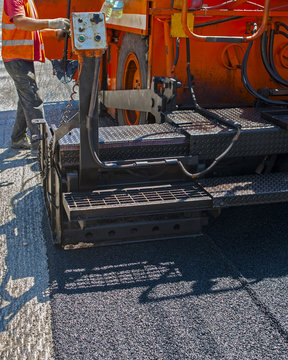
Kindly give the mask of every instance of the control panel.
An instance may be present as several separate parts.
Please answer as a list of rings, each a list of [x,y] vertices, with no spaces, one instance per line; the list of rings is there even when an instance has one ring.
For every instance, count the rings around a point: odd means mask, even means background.
[[[72,40],[74,51],[99,50],[107,48],[106,31],[105,24],[105,18],[103,13],[91,13],[84,12],[80,13],[71,13],[72,33]]]

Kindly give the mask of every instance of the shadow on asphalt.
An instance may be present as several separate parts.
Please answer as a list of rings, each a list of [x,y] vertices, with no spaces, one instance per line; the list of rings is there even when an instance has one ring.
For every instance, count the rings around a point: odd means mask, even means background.
[[[25,161],[25,164],[29,164],[33,165],[32,171],[38,171],[38,165],[35,160],[36,160],[35,157],[31,156],[29,151],[18,150],[16,149],[6,148],[0,155],[0,161],[1,165],[0,174],[6,170],[8,169],[17,168],[21,168]],[[3,182],[2,177],[0,181],[0,186],[4,186],[3,183],[9,184],[13,184],[15,182],[9,181],[10,182],[5,181]]]
[[[2,163],[1,170],[3,170],[14,167],[20,169],[28,164],[32,170],[32,178],[23,177],[24,182],[15,184],[19,190],[18,194],[14,196],[10,199],[10,204],[6,201],[3,206],[7,207],[8,221],[0,227],[0,233],[6,241],[5,269],[3,269],[4,276],[0,285],[0,298],[1,302],[0,321],[0,331],[4,331],[7,325],[23,307],[27,303],[35,297],[41,302],[45,302],[49,300],[47,289],[47,277],[45,283],[45,275],[47,271],[43,265],[43,259],[46,259],[44,240],[41,230],[41,223],[42,217],[45,212],[44,205],[42,198],[42,189],[40,184],[32,186],[34,175],[38,177],[39,169],[38,164],[35,158],[31,157],[28,152],[23,152],[23,156],[19,157],[19,152],[16,150],[7,150],[1,154],[0,159]],[[0,181],[0,187],[7,187],[0,196],[5,196],[7,190],[7,197],[10,198],[8,185],[13,185],[14,179],[10,181]],[[17,179],[18,183],[20,178],[18,175]]]
[[[103,292],[141,287],[145,287],[139,299],[139,303],[152,302],[157,302],[170,299],[178,299],[206,294],[236,291],[244,286],[239,282],[233,282],[233,288],[219,285],[219,279],[236,278],[235,269],[245,276],[250,285],[258,282],[266,278],[280,278],[288,275],[287,259],[288,251],[287,235],[288,227],[286,220],[288,213],[285,203],[245,208],[236,208],[227,210],[205,230],[209,237],[205,236],[186,240],[181,239],[177,240],[99,248],[68,250],[55,249],[50,243],[48,246],[51,292],[52,297],[58,294],[79,294],[99,291]],[[165,291],[160,291],[163,284]]]

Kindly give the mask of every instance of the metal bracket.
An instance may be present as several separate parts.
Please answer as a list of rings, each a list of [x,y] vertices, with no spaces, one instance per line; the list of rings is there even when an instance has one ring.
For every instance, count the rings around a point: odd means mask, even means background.
[[[151,89],[127,90],[116,90],[100,91],[99,98],[105,107],[110,108],[149,112],[154,116],[157,123],[161,123],[163,121],[164,113],[171,111],[176,110],[177,89],[181,84],[172,78],[156,77],[152,77]]]

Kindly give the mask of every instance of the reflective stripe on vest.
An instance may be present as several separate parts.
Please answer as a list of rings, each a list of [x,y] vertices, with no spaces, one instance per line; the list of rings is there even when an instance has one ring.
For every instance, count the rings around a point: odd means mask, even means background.
[[[11,30],[16,29],[16,28],[15,24],[7,24],[2,22],[2,29],[6,29]]]
[[[5,12],[4,6],[3,5],[2,24],[2,56],[3,60],[18,59],[31,60],[35,60],[34,53],[34,47],[35,45],[33,35],[33,31],[26,31],[17,29],[14,23],[11,23],[9,16]],[[24,0],[25,15],[30,18],[37,19],[37,13],[34,5],[33,0]],[[41,52],[40,57],[41,61],[45,61],[45,57],[43,40],[41,34],[39,34],[39,39],[40,43],[39,50]],[[38,47],[37,52],[38,54]]]
[[[14,46],[29,45],[33,45],[34,47],[34,41],[32,40],[25,39],[27,40],[3,40],[2,42],[2,46]]]

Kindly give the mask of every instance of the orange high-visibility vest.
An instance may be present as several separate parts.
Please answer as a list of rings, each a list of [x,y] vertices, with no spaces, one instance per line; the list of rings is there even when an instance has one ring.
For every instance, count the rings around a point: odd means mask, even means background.
[[[14,59],[34,60],[34,48],[33,31],[26,31],[17,29],[14,23],[11,23],[9,16],[5,12],[4,6],[3,5],[2,26],[2,56],[3,60]],[[26,17],[35,18],[31,9],[30,3],[28,2],[32,0],[24,0],[25,14]],[[40,32],[40,43],[43,62],[45,59],[44,46],[42,36]]]

